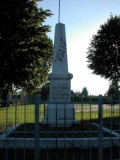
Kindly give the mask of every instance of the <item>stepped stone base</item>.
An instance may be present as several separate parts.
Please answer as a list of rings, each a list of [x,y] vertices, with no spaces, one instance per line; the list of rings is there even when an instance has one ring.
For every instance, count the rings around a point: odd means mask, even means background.
[[[79,124],[80,122],[76,120],[65,120],[67,121],[63,120],[56,120],[58,121],[52,120],[47,120],[45,117],[42,121],[42,124],[49,124],[50,126],[57,127],[63,127],[61,126],[65,127],[63,126],[68,127],[69,127],[73,124]]]

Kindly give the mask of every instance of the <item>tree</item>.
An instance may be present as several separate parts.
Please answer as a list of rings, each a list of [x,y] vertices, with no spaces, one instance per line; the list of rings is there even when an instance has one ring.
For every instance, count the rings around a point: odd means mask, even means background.
[[[53,50],[53,46],[52,39],[48,38],[47,34],[50,30],[50,26],[46,25],[43,25],[43,23],[47,17],[49,17],[53,14],[48,10],[44,10],[41,8],[37,8],[35,1],[25,0],[10,0],[12,1],[6,0],[7,1],[1,0],[0,7],[1,7],[0,14],[0,19],[1,23],[0,30],[0,88],[2,92],[2,96],[5,101],[5,96],[8,92],[8,90],[12,88],[12,83],[16,86],[26,87],[24,88],[34,87],[39,84],[42,83],[48,74],[51,64]]]
[[[113,86],[111,86],[108,90],[108,96],[114,96],[116,93],[116,88]]]
[[[75,91],[74,95],[72,97],[72,101],[74,102],[82,100],[81,99],[81,92],[79,91]]]
[[[41,94],[41,99],[43,100],[47,100],[49,95],[50,87],[50,82],[48,82],[46,83],[42,86],[40,94]]]
[[[98,30],[96,35],[93,35],[91,42],[88,49],[87,56],[88,61],[88,66],[92,71],[93,69],[93,73],[97,75],[100,75],[105,78],[110,80],[111,81],[113,80],[117,82],[120,80],[120,49],[119,51],[120,43],[120,16],[114,15],[116,16],[111,15],[107,22],[101,25],[99,30]]]
[[[80,91],[76,91],[75,94],[75,95],[80,97],[81,96],[81,92]]]
[[[114,81],[113,80],[109,87],[107,94],[109,96],[118,97],[120,93],[119,87],[120,88],[118,84],[119,83],[117,83]]]
[[[85,87],[82,89],[81,96],[85,96],[84,97],[88,96],[88,91],[86,87]]]

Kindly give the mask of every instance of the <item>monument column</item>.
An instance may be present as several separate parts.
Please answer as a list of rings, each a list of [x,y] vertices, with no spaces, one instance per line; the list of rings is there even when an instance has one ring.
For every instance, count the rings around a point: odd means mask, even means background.
[[[78,122],[74,120],[74,109],[73,105],[70,104],[71,100],[71,80],[73,77],[73,75],[72,74],[68,72],[68,68],[67,51],[66,38],[65,29],[65,25],[61,23],[57,23],[55,29],[54,47],[53,66],[52,71],[48,76],[48,77],[50,81],[50,103],[47,107],[46,109],[45,118],[43,118],[42,123],[47,124],[47,123],[51,125],[56,125],[60,126],[65,124],[66,125],[68,126],[72,124]]]
[[[54,51],[53,64],[52,73],[50,73],[48,77],[50,81],[50,101],[55,102],[70,102],[71,100],[71,80],[73,76],[72,74],[68,73],[68,69],[67,52],[65,28],[65,25],[61,23],[57,23],[59,24],[56,24],[55,32],[54,47]]]

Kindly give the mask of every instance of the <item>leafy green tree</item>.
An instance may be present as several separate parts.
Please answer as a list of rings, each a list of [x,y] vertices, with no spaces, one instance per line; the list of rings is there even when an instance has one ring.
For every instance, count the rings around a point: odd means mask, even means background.
[[[108,96],[114,96],[116,94],[116,90],[115,86],[111,86],[108,90]]]
[[[1,0],[0,7],[0,19],[1,23],[0,30],[0,91],[1,89],[3,99],[5,100],[5,96],[11,88],[12,84],[26,88],[33,87],[42,83],[47,76],[50,68],[51,64],[53,50],[53,46],[52,39],[48,38],[47,34],[50,30],[50,25],[43,25],[43,23],[47,17],[49,17],[53,14],[48,10],[44,10],[41,8],[37,8],[35,1],[25,0],[10,0],[12,1],[6,0],[7,1]]]
[[[81,92],[80,91],[76,91],[75,94],[77,96],[81,96]]]
[[[80,101],[81,99],[81,92],[79,91],[75,91],[75,92],[72,99],[73,102]]]
[[[82,89],[81,96],[85,96],[84,97],[88,96],[88,91],[86,87],[85,87]]]
[[[45,83],[43,86],[42,86],[40,94],[41,94],[41,99],[43,100],[47,100],[49,96],[50,86],[50,82]]]
[[[120,41],[120,16],[114,15],[116,16],[111,15],[109,19],[104,24],[100,25],[100,27],[96,35],[93,35],[92,39],[89,46],[87,54],[88,63],[88,67],[92,70],[93,70],[93,73],[97,75],[100,75],[105,78],[110,80],[111,81],[113,80],[117,82],[120,80]]]
[[[118,85],[119,84],[113,81],[112,82],[109,87],[107,94],[109,96],[118,97],[120,93],[120,89],[119,91],[120,86]]]

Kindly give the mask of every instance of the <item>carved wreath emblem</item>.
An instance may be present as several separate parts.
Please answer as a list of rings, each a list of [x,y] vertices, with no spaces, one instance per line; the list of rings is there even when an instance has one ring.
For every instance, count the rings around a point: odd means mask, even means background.
[[[63,62],[64,55],[66,51],[66,43],[61,37],[60,42],[60,44],[56,55],[55,62],[59,61]]]

